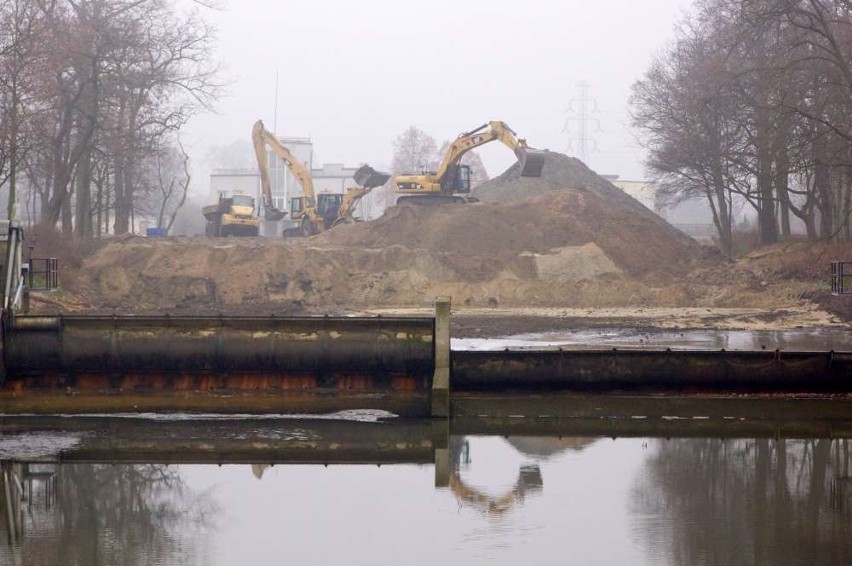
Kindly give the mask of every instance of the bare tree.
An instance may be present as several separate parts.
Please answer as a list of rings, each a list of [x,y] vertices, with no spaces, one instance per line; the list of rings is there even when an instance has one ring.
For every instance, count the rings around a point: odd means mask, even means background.
[[[393,144],[393,156],[391,166],[393,174],[417,173],[427,170],[433,170],[437,168],[439,161],[439,156],[435,139],[413,125],[412,125],[397,137]],[[392,176],[385,185],[372,191],[366,200],[365,207],[370,210],[370,215],[379,215],[387,208],[394,205],[396,201],[395,187]]]
[[[648,165],[660,183],[662,202],[673,203],[698,196],[704,196],[709,204],[723,251],[731,254],[732,193],[748,191],[748,183],[733,157],[743,137],[742,126],[735,113],[731,97],[718,85],[725,74],[719,64],[725,59],[710,49],[703,29],[692,25],[678,41],[668,54],[655,62],[644,78],[634,85],[631,101],[633,109],[633,124],[645,131],[645,143],[649,151]]]
[[[165,0],[47,0],[38,2],[18,0],[0,5],[0,29],[15,29],[12,43],[0,41],[0,82],[14,81],[16,88],[3,88],[3,101],[11,101],[0,108],[0,177],[8,174],[10,163],[21,164],[30,188],[37,194],[42,221],[52,225],[62,224],[64,232],[88,239],[99,234],[110,221],[116,234],[129,231],[136,200],[145,200],[145,190],[153,190],[136,166],[156,157],[167,141],[194,113],[211,107],[221,87],[216,81],[217,68],[211,61],[212,30],[200,17],[198,10],[180,11]],[[10,140],[15,140],[13,161],[9,159]],[[28,120],[21,120],[21,112],[27,112]],[[26,6],[29,12],[17,10],[18,6]],[[26,27],[30,20],[40,25]],[[10,66],[23,60],[26,65]]]
[[[23,0],[11,0],[0,4],[0,186],[8,185],[9,195],[7,206],[8,219],[15,216],[18,177],[31,142],[26,135],[26,126],[38,106],[32,102],[35,96],[37,70],[43,62],[40,56],[38,46],[45,38],[46,30],[38,8],[34,3]]]
[[[395,174],[416,173],[435,170],[440,162],[440,158],[434,138],[412,125],[397,137],[393,145],[393,151],[392,169]]]
[[[189,157],[178,139],[175,146],[163,146],[157,153],[149,158],[147,163],[140,170],[140,187],[145,189],[146,198],[139,202],[139,211],[145,216],[155,219],[157,227],[170,231],[179,212],[186,202],[191,181],[191,174],[189,166]]]
[[[657,59],[644,78],[634,85],[632,104],[634,124],[642,129],[649,152],[648,165],[662,183],[664,193],[675,199],[703,193],[710,202],[723,250],[730,252],[730,209],[736,197],[756,210],[761,244],[770,244],[791,234],[790,220],[793,215],[803,221],[810,237],[850,237],[849,217],[852,212],[852,130],[848,126],[852,117],[852,20],[849,3],[839,0],[698,0],[695,14],[685,22],[673,47]]]

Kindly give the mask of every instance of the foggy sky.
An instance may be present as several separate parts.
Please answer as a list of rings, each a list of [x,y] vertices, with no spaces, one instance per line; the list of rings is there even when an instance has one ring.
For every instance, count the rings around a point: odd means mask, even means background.
[[[300,1],[262,0],[221,0],[222,11],[204,11],[204,17],[219,29],[217,59],[224,67],[223,77],[228,81],[227,95],[220,100],[217,113],[194,116],[182,134],[196,165],[195,189],[207,192],[209,183],[201,161],[208,146],[249,139],[252,123],[259,118],[280,135],[312,137],[316,164],[341,162],[354,167],[365,162],[383,169],[390,165],[393,141],[408,125],[417,125],[441,143],[489,120],[504,120],[533,146],[573,154],[565,121],[579,81],[588,82],[597,105],[601,131],[591,128],[599,150],[589,154],[588,164],[599,173],[643,178],[642,153],[630,131],[627,103],[631,84],[644,74],[654,54],[665,47],[689,0],[524,0],[432,0],[426,3],[397,0],[316,0]],[[511,165],[514,155],[494,142],[480,152],[491,176]],[[276,71],[279,75],[276,119]]]

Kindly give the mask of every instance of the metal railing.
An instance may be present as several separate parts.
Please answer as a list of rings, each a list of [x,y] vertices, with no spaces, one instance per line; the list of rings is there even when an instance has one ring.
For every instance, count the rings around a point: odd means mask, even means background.
[[[26,285],[29,290],[34,291],[53,291],[59,289],[59,262],[58,258],[30,258],[26,278]]]
[[[852,294],[852,284],[846,284],[846,278],[852,278],[852,261],[831,261],[831,289],[833,295],[843,295]]]

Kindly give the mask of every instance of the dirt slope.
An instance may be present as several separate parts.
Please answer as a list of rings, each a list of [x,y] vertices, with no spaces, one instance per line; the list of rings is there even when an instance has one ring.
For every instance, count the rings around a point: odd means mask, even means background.
[[[689,306],[756,307],[796,305],[815,289],[813,282],[797,282],[792,286],[771,279],[749,264],[733,265],[679,232],[576,160],[550,153],[541,179],[520,179],[514,167],[476,191],[485,202],[435,207],[397,205],[376,221],[342,226],[308,239],[214,238],[118,238],[85,258],[75,277],[63,280],[72,300],[82,308],[122,311],[147,310],[190,312],[329,312],[381,306],[419,306],[431,304],[436,295],[451,295],[455,305],[490,307],[684,307]]]

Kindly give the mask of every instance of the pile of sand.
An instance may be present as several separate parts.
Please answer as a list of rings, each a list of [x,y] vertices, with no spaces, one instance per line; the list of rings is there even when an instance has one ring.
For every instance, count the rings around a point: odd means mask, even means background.
[[[482,201],[515,202],[534,196],[562,192],[568,189],[596,195],[609,204],[624,213],[634,214],[656,224],[667,232],[671,238],[678,239],[686,245],[690,245],[689,238],[646,207],[604,178],[596,174],[579,159],[562,154],[548,151],[545,155],[545,163],[540,177],[521,177],[519,164],[515,164],[499,176],[484,183],[474,189],[474,196]]]
[[[530,275],[529,266],[536,264],[535,274],[544,277],[557,272],[562,279],[583,280],[603,274],[623,273],[633,277],[682,275],[700,262],[708,261],[708,251],[637,201],[592,171],[577,159],[547,151],[541,178],[521,177],[516,163],[500,176],[477,187],[474,194],[482,203],[427,207],[406,204],[389,209],[384,216],[372,222],[336,228],[313,239],[317,245],[356,248],[379,248],[401,245],[430,254],[453,254],[457,261],[455,267],[464,280],[480,280],[505,273],[526,277]]]
[[[574,307],[738,305],[767,292],[744,275],[745,295],[719,291],[727,284],[725,277],[691,276],[696,267],[723,270],[720,256],[697,244],[576,160],[550,152],[540,179],[519,178],[515,167],[476,190],[480,203],[429,207],[408,204],[390,208],[382,218],[369,222],[340,226],[312,238],[283,240],[255,238],[124,238],[111,243],[86,259],[70,289],[92,307],[121,311],[139,309],[203,311],[207,309],[270,312],[318,311],[325,312],[380,306],[416,306],[430,304],[436,295],[452,295],[455,304],[479,306],[553,306]]]
[[[631,277],[671,276],[688,272],[705,253],[705,249],[689,238],[660,224],[654,214],[641,214],[583,189],[565,188],[516,202],[484,202],[469,204],[430,206],[406,204],[390,208],[383,217],[371,222],[339,227],[313,238],[313,245],[325,248],[339,247],[354,250],[403,246],[420,254],[437,258],[454,271],[462,281],[482,281],[502,274],[513,277],[533,278],[546,275],[536,266],[547,265],[545,271],[553,273],[555,263],[564,276],[573,280],[584,279],[594,263],[606,266],[605,273],[623,273]],[[592,269],[591,277],[600,273]]]

